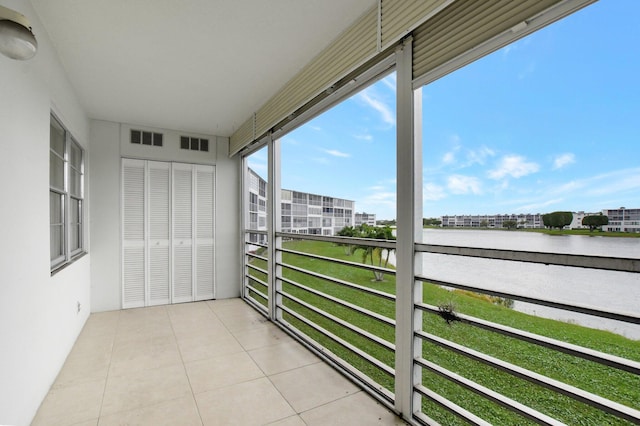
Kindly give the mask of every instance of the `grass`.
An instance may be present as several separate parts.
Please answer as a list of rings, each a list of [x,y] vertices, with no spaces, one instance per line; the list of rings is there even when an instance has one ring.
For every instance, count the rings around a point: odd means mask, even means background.
[[[484,330],[462,322],[447,323],[439,315],[423,313],[424,331],[634,408],[640,410],[640,377],[635,375]],[[447,290],[435,285],[425,283],[423,287],[423,302],[432,305],[450,304],[457,313],[462,313],[640,362],[640,343],[612,333],[525,314],[491,303],[490,299],[471,293]],[[423,358],[566,423],[592,425],[628,423],[584,404],[430,343],[423,343]],[[425,369],[421,378],[424,385],[494,424],[527,424],[527,420]],[[395,318],[395,304],[391,301],[299,272],[284,268],[283,277],[391,318]],[[395,294],[395,276],[387,274],[383,282],[374,282],[372,272],[357,268],[286,253],[282,257],[285,263],[363,286]],[[283,291],[392,343],[396,337],[393,327],[284,282]],[[285,297],[284,304],[344,340],[370,354],[390,367],[394,366],[394,352],[387,349],[308,309]],[[284,319],[393,393],[394,379],[382,370],[293,317],[285,314]],[[359,262],[360,256],[347,256],[344,248],[323,242],[291,241],[285,247],[298,251]],[[435,404],[423,400],[423,411],[442,424],[465,424]],[[254,295],[256,300],[267,303],[261,296]],[[255,265],[263,267],[262,261],[255,261]]]

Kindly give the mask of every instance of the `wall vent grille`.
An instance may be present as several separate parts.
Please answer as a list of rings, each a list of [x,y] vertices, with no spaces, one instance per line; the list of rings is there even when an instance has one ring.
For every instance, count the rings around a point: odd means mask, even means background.
[[[133,144],[138,144],[152,146],[163,147],[163,134],[159,133],[137,130],[131,129],[130,136],[130,142]]]
[[[186,150],[200,151],[205,152],[209,152],[209,140],[207,139],[184,136],[181,136],[180,141],[180,148]]]

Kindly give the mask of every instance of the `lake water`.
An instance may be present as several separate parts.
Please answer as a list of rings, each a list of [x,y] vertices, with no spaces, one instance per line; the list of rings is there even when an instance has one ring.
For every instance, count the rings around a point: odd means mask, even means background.
[[[476,286],[481,288],[584,306],[603,310],[636,315],[640,314],[640,274],[513,262],[436,254],[423,254],[422,275],[434,279]],[[490,248],[631,258],[640,258],[640,239],[568,235],[551,235],[529,232],[477,230],[451,230],[425,229],[423,235],[425,243],[432,244]],[[633,339],[640,340],[640,326],[521,302],[515,302],[514,309],[532,314],[579,324],[594,328],[606,329]]]

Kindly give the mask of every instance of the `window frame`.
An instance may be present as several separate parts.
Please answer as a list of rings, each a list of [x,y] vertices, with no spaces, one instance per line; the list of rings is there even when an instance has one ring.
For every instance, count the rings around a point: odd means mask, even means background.
[[[86,223],[84,219],[85,207],[85,151],[79,142],[75,139],[57,116],[51,112],[50,117],[50,157],[62,161],[62,187],[58,186],[54,178],[57,174],[52,174],[52,162],[50,161],[50,269],[52,275],[87,253],[85,245]],[[62,229],[58,246],[60,253],[52,252],[53,234],[52,230],[54,226]],[[62,133],[62,153],[54,149],[53,128],[55,127]],[[52,195],[60,200],[56,205],[52,205]],[[70,211],[73,206],[74,212]]]

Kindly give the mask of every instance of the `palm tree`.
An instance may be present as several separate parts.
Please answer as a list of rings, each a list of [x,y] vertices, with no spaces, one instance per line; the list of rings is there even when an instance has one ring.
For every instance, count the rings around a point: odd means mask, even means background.
[[[366,264],[369,259],[372,266],[385,267],[387,268],[391,252],[395,249],[389,248],[376,247],[360,245],[354,245],[351,253],[360,250],[362,251],[362,262]],[[389,226],[379,227],[375,227],[364,224],[354,228],[357,237],[370,239],[387,240],[396,240],[392,230]],[[373,271],[375,281],[378,282],[383,281],[384,277],[384,273],[379,271]],[[383,253],[386,254],[383,265]],[[375,266],[375,259],[379,260]]]
[[[351,226],[346,226],[339,231],[336,235],[338,236],[351,237],[358,237],[358,230]],[[345,255],[350,256],[354,251],[352,244],[346,244],[338,243],[337,246],[343,246],[344,248]]]

